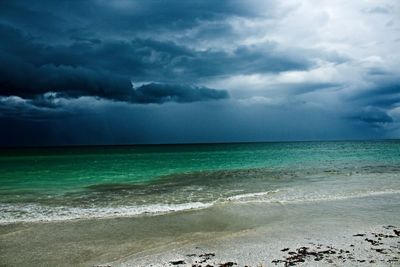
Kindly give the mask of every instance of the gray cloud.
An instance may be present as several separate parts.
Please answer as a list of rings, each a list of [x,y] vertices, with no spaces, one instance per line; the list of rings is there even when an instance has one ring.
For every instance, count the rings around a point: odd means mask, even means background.
[[[388,14],[392,11],[390,11],[390,7],[382,6],[378,6],[371,8],[362,10],[367,13],[374,14],[374,13],[377,14]]]
[[[9,126],[1,135],[5,140],[14,139],[14,144],[23,143],[87,143],[211,141],[272,140],[391,137],[399,133],[400,118],[399,59],[397,55],[399,19],[395,16],[400,9],[399,3],[393,0],[384,0],[378,6],[371,2],[335,2],[238,0],[216,1],[195,0],[191,1],[107,1],[99,0],[77,1],[18,1],[0,1],[0,123]],[[37,129],[31,138],[27,134],[29,128]],[[83,132],[82,125],[88,125]]]

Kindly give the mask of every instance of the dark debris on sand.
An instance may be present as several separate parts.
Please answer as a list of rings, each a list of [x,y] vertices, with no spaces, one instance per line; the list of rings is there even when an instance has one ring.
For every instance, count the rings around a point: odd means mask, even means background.
[[[236,262],[230,261],[226,262],[222,262],[216,265],[213,263],[208,262],[213,259],[215,257],[215,253],[210,252],[208,253],[203,253],[199,255],[195,254],[196,253],[191,254],[187,254],[186,257],[195,259],[194,260],[194,262],[190,265],[189,266],[196,267],[231,267],[238,264]],[[183,265],[188,266],[186,263],[184,260],[178,260],[174,261],[170,261],[169,264],[172,265]]]
[[[178,260],[174,261],[170,261],[169,263],[173,265],[178,265],[185,264],[185,261],[183,260]]]
[[[336,254],[338,253],[337,249],[336,249],[332,247],[327,247],[326,249],[322,250],[312,250],[308,247],[300,247],[294,251],[290,251],[287,253],[291,256],[289,256],[284,259],[280,260],[274,260],[271,262],[275,264],[282,263],[286,266],[294,266],[300,263],[306,262],[312,258],[315,261],[320,261],[324,259],[326,255]]]
[[[376,266],[391,264],[400,264],[400,260],[398,256],[400,255],[400,241],[397,242],[397,245],[393,246],[393,241],[390,246],[385,240],[400,239],[400,228],[392,225],[383,226],[387,233],[378,233],[374,232],[368,233],[358,233],[351,236],[356,237],[356,242],[349,244],[344,248],[340,248],[329,245],[317,244],[310,242],[308,246],[302,246],[295,249],[291,249],[286,247],[279,250],[287,255],[280,259],[273,259],[270,263],[281,266],[296,266],[305,263],[319,265],[337,265],[349,263],[356,266],[360,265],[369,266],[372,264]],[[208,252],[210,253],[192,254],[185,255],[190,259],[188,261],[194,263],[187,263],[183,260],[170,261],[169,265],[182,265],[196,267],[230,267],[238,265],[235,261],[231,261],[216,263],[214,258],[217,254]],[[364,250],[367,244],[371,253],[362,257],[366,258],[358,258],[356,251],[360,249]],[[250,265],[242,265],[240,266],[251,267]]]
[[[356,246],[354,244],[350,244],[350,249],[341,249],[330,246],[323,246],[320,244],[313,247],[305,247],[305,246],[292,250],[285,248],[280,251],[287,252],[287,256],[282,259],[275,259],[271,262],[276,265],[281,264],[284,266],[295,266],[305,262],[323,262],[326,264],[337,262],[336,263],[351,261],[354,265],[364,264],[369,265],[377,262],[379,257],[381,263],[385,262],[391,264],[396,263],[400,263],[399,258],[394,255],[400,255],[400,246],[388,246],[384,244],[385,239],[400,238],[400,229],[397,229],[395,226],[389,225],[382,227],[387,230],[392,230],[395,235],[382,233],[370,233],[354,234],[353,237],[365,237],[364,239],[360,239],[360,242],[366,242],[370,244],[370,250],[374,253],[379,253],[377,254],[371,254],[371,259],[357,259],[355,253]],[[387,256],[383,260],[381,256]]]

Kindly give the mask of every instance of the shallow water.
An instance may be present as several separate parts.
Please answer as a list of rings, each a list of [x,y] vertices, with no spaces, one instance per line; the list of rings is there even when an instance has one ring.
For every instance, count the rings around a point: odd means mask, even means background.
[[[82,218],[95,218],[137,216],[144,214],[168,213],[182,210],[206,208],[228,202],[243,203],[284,203],[317,202],[367,196],[396,194],[400,192],[400,141],[359,141],[357,142],[305,142],[193,145],[50,148],[5,149],[0,151],[0,223],[6,224],[15,222],[67,220]]]

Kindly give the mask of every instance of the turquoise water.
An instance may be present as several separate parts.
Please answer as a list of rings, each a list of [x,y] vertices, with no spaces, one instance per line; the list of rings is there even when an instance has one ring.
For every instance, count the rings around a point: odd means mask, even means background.
[[[127,216],[151,213],[168,212],[193,208],[203,208],[223,202],[232,201],[264,201],[269,202],[323,201],[329,199],[346,198],[374,194],[386,194],[397,193],[400,189],[400,141],[304,142],[185,145],[45,148],[4,149],[0,151],[0,222],[5,223],[36,220],[59,220],[92,217]]]

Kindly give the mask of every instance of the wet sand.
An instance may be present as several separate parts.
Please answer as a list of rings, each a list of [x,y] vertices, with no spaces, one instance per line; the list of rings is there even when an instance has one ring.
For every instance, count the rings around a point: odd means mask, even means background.
[[[0,266],[170,266],[296,266],[398,266],[400,251],[400,194],[384,195],[333,201],[309,202],[294,204],[270,203],[225,203],[201,210],[178,212],[164,215],[123,218],[81,220],[46,223],[21,223],[0,226]]]

